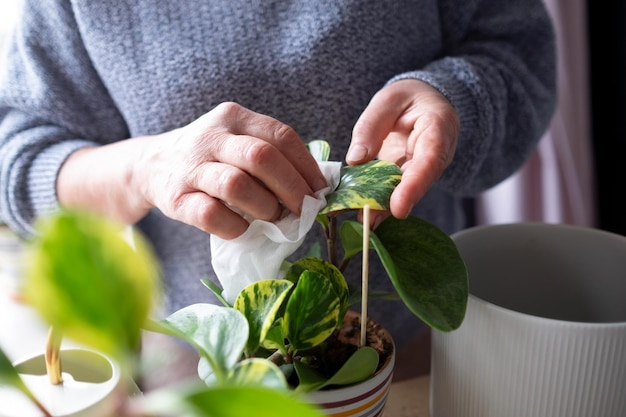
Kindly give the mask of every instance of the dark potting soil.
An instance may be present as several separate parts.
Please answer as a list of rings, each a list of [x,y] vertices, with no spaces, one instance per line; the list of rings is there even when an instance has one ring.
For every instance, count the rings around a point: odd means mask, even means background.
[[[361,329],[361,319],[360,314],[350,311],[345,317],[341,328],[334,331],[324,344],[322,348],[306,352],[307,356],[312,355],[311,360],[308,364],[320,374],[328,378],[338,371],[341,367],[356,350],[360,347]],[[366,345],[372,347],[379,353],[379,362],[377,371],[383,366],[393,351],[393,344],[384,328],[379,324],[373,320],[368,318],[366,332]]]

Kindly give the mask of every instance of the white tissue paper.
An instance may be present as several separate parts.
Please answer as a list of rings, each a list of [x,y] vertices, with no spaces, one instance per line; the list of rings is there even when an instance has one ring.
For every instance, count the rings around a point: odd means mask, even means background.
[[[251,222],[250,226],[241,236],[231,240],[224,240],[214,235],[210,238],[212,265],[223,289],[223,296],[231,305],[241,290],[251,283],[264,279],[277,278],[283,260],[297,250],[303,242],[306,235],[313,225],[318,213],[326,204],[325,196],[334,190],[338,185],[340,178],[341,163],[336,161],[319,162],[320,168],[327,179],[329,187],[319,190],[314,197],[308,196],[304,198],[301,216],[290,213],[274,223],[257,219]]]

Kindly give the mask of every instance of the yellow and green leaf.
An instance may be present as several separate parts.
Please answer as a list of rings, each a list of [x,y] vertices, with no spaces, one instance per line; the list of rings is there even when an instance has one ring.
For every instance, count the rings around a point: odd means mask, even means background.
[[[260,344],[265,338],[275,320],[282,304],[294,284],[290,280],[268,279],[255,282],[244,288],[237,297],[233,307],[240,311],[247,319],[249,324],[249,335],[246,347],[246,352],[250,354],[256,351]]]
[[[289,386],[285,377],[278,366],[269,360],[262,358],[248,358],[239,362],[231,372],[227,380],[228,384],[244,386],[263,386],[283,390],[288,390]]]
[[[376,160],[360,165],[342,167],[340,183],[335,191],[326,196],[327,204],[319,213],[324,214],[351,209],[360,209],[367,205],[373,210],[388,210],[391,194],[400,181],[402,174],[400,168],[391,162],[380,160]]]
[[[308,270],[302,273],[294,290],[288,300],[284,318],[284,327],[286,335],[293,350],[304,350],[315,346],[321,343],[329,337],[338,325],[341,319],[342,306],[340,297],[336,292],[331,279],[317,272]]]
[[[330,156],[330,145],[327,141],[321,140],[314,140],[307,143],[306,145],[309,151],[317,161],[328,161]]]
[[[308,256],[298,260],[292,264],[285,277],[286,279],[296,283],[304,271],[314,271],[324,276],[329,279],[332,286],[339,299],[342,314],[347,310],[348,306],[349,289],[346,282],[345,278],[339,269],[331,263],[321,258],[313,256]]]
[[[156,258],[147,242],[138,233],[133,236],[133,245],[123,236],[124,226],[87,213],[71,211],[61,211],[40,220],[37,224],[38,236],[28,246],[26,255],[24,293],[26,301],[34,307],[47,322],[67,337],[108,354],[123,363],[133,355],[140,343],[141,329],[159,298],[159,270]]]

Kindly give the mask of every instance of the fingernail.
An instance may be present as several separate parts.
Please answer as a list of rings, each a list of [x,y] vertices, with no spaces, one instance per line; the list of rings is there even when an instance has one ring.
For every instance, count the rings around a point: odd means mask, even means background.
[[[346,159],[348,161],[360,161],[366,158],[368,151],[367,153],[367,148],[361,145],[355,145],[349,148]]]

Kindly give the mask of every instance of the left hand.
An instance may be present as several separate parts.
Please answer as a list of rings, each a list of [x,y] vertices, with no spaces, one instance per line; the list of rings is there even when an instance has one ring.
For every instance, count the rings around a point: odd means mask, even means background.
[[[423,81],[417,80],[401,80],[388,85],[376,93],[355,124],[350,148],[345,161],[350,165],[364,163],[377,157],[397,164],[403,171],[402,180],[391,195],[390,206],[391,214],[398,219],[407,218],[413,207],[426,193],[439,178],[452,160],[456,149],[460,125],[458,114],[450,102],[438,91]],[[381,220],[379,216],[373,216],[372,223],[378,224]]]

